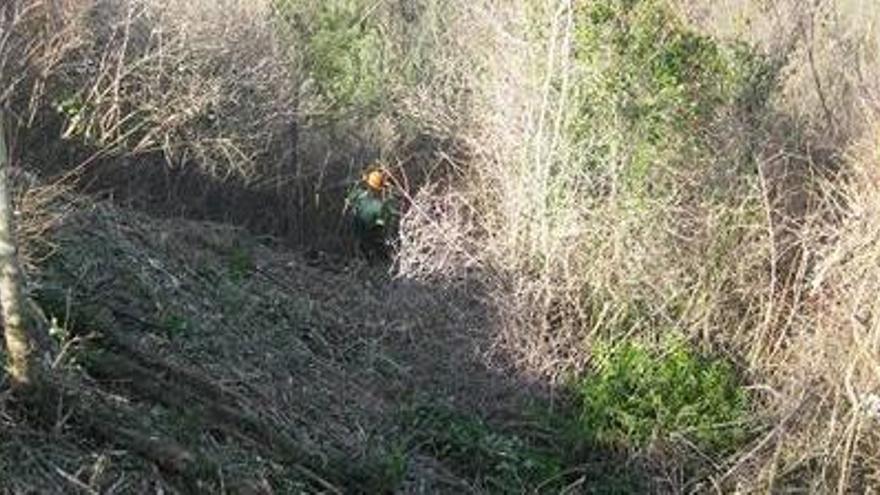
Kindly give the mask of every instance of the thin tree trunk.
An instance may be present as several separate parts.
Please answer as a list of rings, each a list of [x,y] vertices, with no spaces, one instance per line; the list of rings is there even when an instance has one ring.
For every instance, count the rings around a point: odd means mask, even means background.
[[[41,364],[38,346],[33,338],[25,317],[22,293],[21,271],[18,263],[9,182],[10,159],[6,143],[5,124],[5,113],[0,108],[0,306],[2,310],[5,341],[8,358],[8,370],[13,386],[20,388],[29,388],[37,385],[41,378]]]

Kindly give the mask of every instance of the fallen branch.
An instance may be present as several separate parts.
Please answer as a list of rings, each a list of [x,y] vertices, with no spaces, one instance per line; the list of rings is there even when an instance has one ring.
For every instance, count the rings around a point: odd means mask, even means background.
[[[92,345],[85,351],[84,366],[91,375],[98,379],[122,385],[130,392],[142,398],[158,402],[167,407],[190,414],[194,412],[208,425],[216,427],[232,436],[247,441],[270,457],[293,468],[306,478],[333,493],[343,492],[327,479],[344,480],[345,474],[342,468],[330,465],[325,457],[307,452],[285,435],[256,417],[220,401],[229,400],[231,396],[215,385],[187,371],[172,366],[133,347],[119,336],[105,338],[103,342],[107,348],[96,346],[101,340],[92,341]],[[322,477],[318,472],[329,473]]]
[[[45,429],[57,429],[61,424],[80,433],[84,437],[97,439],[131,451],[156,465],[185,487],[188,492],[197,492],[204,489],[205,483],[210,481],[217,469],[216,463],[204,456],[181,445],[172,439],[150,432],[142,431],[137,420],[115,406],[107,404],[97,397],[86,395],[72,386],[45,378],[38,389],[19,391],[11,397],[10,409],[32,424]],[[63,404],[67,410],[63,415],[59,414],[59,404]]]

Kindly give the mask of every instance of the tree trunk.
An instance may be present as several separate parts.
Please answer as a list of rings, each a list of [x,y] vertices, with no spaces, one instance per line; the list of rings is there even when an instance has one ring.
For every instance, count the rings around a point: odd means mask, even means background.
[[[17,255],[9,179],[10,159],[6,142],[5,113],[0,108],[0,305],[2,311],[5,341],[8,358],[8,372],[14,387],[24,389],[36,386],[41,378],[41,363],[38,347],[27,324],[24,311],[21,276]]]

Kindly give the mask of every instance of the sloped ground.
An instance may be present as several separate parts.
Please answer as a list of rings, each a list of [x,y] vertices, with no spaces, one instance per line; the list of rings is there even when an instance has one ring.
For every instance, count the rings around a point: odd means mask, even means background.
[[[68,427],[62,404],[54,431],[38,431],[23,426],[9,413],[0,417],[0,488],[7,493],[167,493],[197,491],[214,493],[381,492],[418,493],[513,492],[570,485],[572,490],[584,489],[584,469],[565,470],[559,453],[539,446],[554,443],[546,428],[531,421],[529,414],[541,404],[541,391],[501,365],[487,366],[493,316],[472,287],[467,293],[392,279],[383,267],[368,267],[355,260],[335,259],[321,252],[294,253],[233,228],[217,224],[160,220],[100,203],[68,216],[51,235],[58,251],[43,264],[32,282],[34,296],[60,327],[56,332],[66,350],[59,366],[73,372],[83,394],[115,405],[142,430],[172,440],[210,460],[197,483],[180,483],[163,466],[139,456],[119,442],[84,437]],[[126,357],[104,352],[103,333],[125,342]]]

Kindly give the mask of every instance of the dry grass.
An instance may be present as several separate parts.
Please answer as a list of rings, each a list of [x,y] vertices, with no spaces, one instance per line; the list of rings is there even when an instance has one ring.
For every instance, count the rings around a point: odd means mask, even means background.
[[[65,216],[75,209],[77,202],[73,200],[74,181],[71,177],[48,184],[41,184],[37,178],[20,170],[18,175],[13,178],[16,194],[14,201],[16,207],[16,228],[20,260],[28,272],[35,272],[39,264],[54,253],[56,247],[50,239],[50,232],[64,220]]]
[[[877,112],[878,89],[874,77],[880,69],[875,53],[880,45],[876,28],[880,13],[871,3],[860,0],[823,0],[807,6],[795,1],[774,2],[766,5],[748,0],[726,0],[721,2],[681,1],[685,12],[699,28],[728,39],[736,39],[752,43],[769,53],[784,52],[788,57],[781,88],[777,96],[780,108],[797,118],[813,131],[812,138],[822,144],[845,146],[849,140],[868,130],[865,126],[866,113]]]
[[[462,6],[461,43],[469,49],[457,53],[482,69],[466,83],[475,92],[473,114],[461,133],[471,152],[465,180],[456,192],[423,191],[408,214],[399,265],[403,276],[460,280],[468,270],[482,274],[507,318],[499,343],[527,372],[554,379],[586,365],[590,339],[679,332],[742,363],[754,383],[755,418],[768,426],[751,445],[719,465],[716,482],[748,492],[784,487],[840,493],[877,485],[875,421],[866,407],[877,392],[877,332],[873,323],[875,284],[876,157],[878,73],[876,20],[880,10],[864,2],[826,1],[808,9],[791,2],[682,2],[682,10],[695,28],[724,39],[746,41],[781,62],[778,85],[768,106],[744,122],[733,108],[703,133],[718,151],[703,170],[725,170],[747,147],[759,166],[754,180],[729,180],[724,202],[713,202],[697,193],[707,177],[675,170],[678,194],[637,206],[615,192],[617,177],[584,174],[583,143],[573,143],[560,131],[571,121],[572,79],[580,76],[571,65],[571,4],[562,0],[540,12],[521,4],[500,6],[481,3]],[[616,115],[606,115],[586,148],[625,142],[614,123]],[[614,158],[623,167],[629,158],[622,148]],[[536,18],[541,35],[523,28]]]
[[[58,131],[67,144],[52,152],[22,149],[48,175],[68,171],[86,161],[86,182],[139,205],[140,196],[159,189],[168,194],[153,194],[149,211],[168,215],[186,211],[201,218],[220,219],[215,197],[226,195],[236,204],[233,221],[294,240],[340,237],[339,219],[345,189],[365,165],[378,158],[400,170],[398,175],[418,186],[429,175],[464,121],[468,98],[460,83],[468,68],[460,65],[435,67],[430,54],[437,48],[452,53],[461,46],[443,23],[456,13],[450,4],[414,4],[401,11],[392,4],[362,2],[363,22],[383,38],[368,56],[381,58],[381,74],[366,74],[380,90],[381,105],[340,104],[321,92],[322,84],[356,84],[348,81],[323,81],[314,73],[316,33],[310,26],[317,25],[321,4],[297,4],[295,21],[275,14],[281,0],[188,2],[172,0],[134,0],[126,1],[72,0],[65,3],[59,29],[69,42],[54,65],[35,64],[35,82],[51,96],[35,106],[30,136],[54,136]],[[284,210],[292,217],[267,222],[265,209]],[[342,58],[359,56],[347,43],[335,47]],[[179,184],[198,191],[180,193]],[[79,154],[66,153],[69,148],[79,149]],[[163,170],[163,159],[172,170]]]
[[[79,11],[71,16],[69,29],[80,34],[81,41],[76,51],[68,56],[61,70],[54,72],[52,83],[57,85],[55,104],[67,105],[66,137],[77,137],[105,151],[139,154],[160,150],[171,164],[197,164],[211,175],[223,177],[237,175],[257,180],[270,171],[277,172],[282,163],[258,163],[272,157],[297,119],[296,91],[290,65],[273,35],[267,2],[215,2],[133,1],[120,2],[80,2]]]
[[[596,76],[573,66],[573,3],[559,1],[541,10],[522,4],[503,6],[484,4],[461,6],[457,40],[463,46],[443,61],[451,66],[464,57],[479,68],[465,81],[475,95],[460,134],[471,152],[460,191],[434,201],[425,195],[426,206],[410,209],[408,221],[423,239],[408,232],[401,258],[404,275],[421,275],[432,270],[448,271],[448,258],[437,245],[454,245],[460,259],[496,274],[491,283],[498,289],[498,299],[513,320],[504,339],[523,362],[523,367],[558,376],[585,363],[583,338],[614,327],[628,315],[633,302],[646,302],[652,308],[632,331],[648,331],[660,324],[669,327],[682,326],[706,335],[717,319],[715,300],[725,299],[718,280],[704,290],[695,290],[716,274],[717,265],[706,266],[699,257],[679,256],[683,251],[700,256],[729,235],[726,223],[747,215],[762,204],[760,196],[746,196],[732,206],[679,202],[704,179],[697,176],[682,176],[677,198],[661,198],[642,205],[617,190],[623,187],[621,173],[630,158],[618,144],[627,141],[617,115],[609,114],[588,124],[594,128],[589,142],[574,142],[566,132],[578,118],[576,101],[582,98],[576,82]],[[743,245],[742,252],[729,257],[742,263],[742,268],[721,267],[723,280],[734,280],[763,262],[764,258]],[[607,172],[587,173],[595,149],[617,147]],[[684,298],[687,308],[680,321],[664,321],[663,307]],[[734,236],[762,238],[766,225],[745,225]],[[660,163],[664,175],[677,173],[673,167]]]
[[[765,438],[773,455],[759,471],[765,487],[778,483],[801,483],[815,490],[841,493],[878,485],[876,396],[878,389],[878,335],[875,323],[876,266],[876,220],[878,192],[876,188],[876,132],[870,132],[847,151],[846,159],[847,178],[828,182],[831,214],[802,232],[816,260],[800,284],[798,297],[786,311],[789,320],[777,322],[776,344],[755,367],[777,392],[771,408],[781,415],[791,414],[790,421],[783,422]]]
[[[756,479],[741,486],[762,490],[774,486],[801,486],[814,491],[845,493],[877,485],[876,443],[873,397],[877,389],[877,353],[873,320],[874,268],[871,260],[875,234],[872,226],[877,195],[873,170],[876,166],[878,73],[876,20],[880,10],[864,2],[824,1],[807,8],[781,1],[762,11],[754,3],[733,1],[719,9],[714,1],[700,25],[705,29],[747,40],[766,50],[787,49],[789,53],[774,103],[773,119],[798,123],[781,127],[788,135],[768,137],[778,173],[772,177],[787,190],[777,205],[776,223],[789,231],[773,237],[775,249],[788,247],[798,253],[792,278],[765,306],[766,322],[756,330],[761,338],[748,343],[757,379],[775,391],[766,411],[779,422],[763,439],[763,447],[743,458],[741,480]]]

